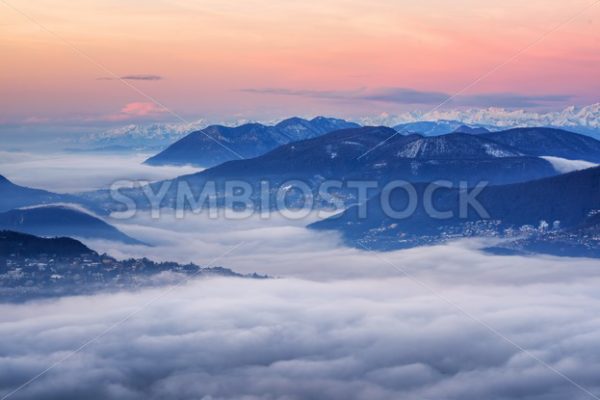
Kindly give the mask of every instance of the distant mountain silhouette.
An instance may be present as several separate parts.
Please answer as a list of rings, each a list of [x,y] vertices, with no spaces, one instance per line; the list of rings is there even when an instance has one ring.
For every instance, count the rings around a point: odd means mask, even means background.
[[[487,187],[476,197],[489,215],[483,217],[471,210],[464,218],[460,218],[459,202],[460,192],[456,189],[440,188],[434,192],[433,203],[438,211],[452,211],[453,217],[446,219],[434,218],[425,211],[421,200],[416,211],[410,217],[397,219],[385,213],[381,201],[381,193],[367,201],[367,218],[360,218],[359,206],[352,207],[338,215],[311,225],[313,229],[331,229],[340,231],[350,243],[364,243],[367,247],[386,250],[438,242],[451,237],[473,236],[491,234],[501,234],[507,229],[520,229],[525,226],[531,226],[530,231],[545,223],[551,227],[557,225],[563,231],[572,233],[585,226],[598,226],[598,221],[591,221],[600,209],[600,167],[528,182]],[[393,210],[404,210],[408,204],[408,196],[404,190],[395,190],[390,196]],[[572,244],[585,239],[585,235],[574,234],[568,237]],[[420,199],[422,199],[426,184],[417,184],[416,188]]]
[[[194,131],[171,145],[163,151],[144,162],[149,165],[183,165],[187,164],[205,167],[210,167],[231,160],[243,158],[252,158],[264,154],[280,145],[296,141],[315,137],[336,130],[359,126],[357,124],[334,118],[317,117],[311,120],[295,117],[284,120],[272,127],[257,123],[250,123],[235,127],[229,127],[218,125],[212,125],[200,131]]]
[[[20,186],[13,183],[5,177],[0,175],[0,212],[10,210],[16,208],[25,207],[33,205],[54,203],[63,202],[76,202],[76,198],[73,196],[53,193],[48,191]]]
[[[44,254],[54,257],[75,257],[87,254],[97,254],[79,241],[67,237],[43,238],[18,232],[10,231],[0,231],[0,257],[7,257],[13,255],[17,257],[39,257]]]
[[[176,189],[182,181],[187,183],[197,197],[205,182],[223,183],[227,181],[241,180],[250,184],[258,193],[261,181],[268,181],[275,188],[290,180],[300,180],[308,184],[316,196],[319,184],[326,180],[338,180],[343,182],[368,180],[378,182],[381,186],[392,180],[402,179],[412,182],[428,182],[436,180],[464,181],[471,186],[483,180],[493,184],[501,184],[525,181],[555,175],[555,170],[551,163],[538,157],[528,156],[513,148],[487,139],[479,135],[456,133],[434,137],[424,137],[420,135],[402,135],[388,127],[363,127],[336,131],[314,138],[283,145],[261,156],[251,159],[230,161],[198,173],[182,176],[170,181],[170,190],[165,197],[162,206],[172,206],[176,200]],[[116,204],[111,205],[109,193],[105,191],[86,194],[88,198],[113,210]],[[133,189],[122,192],[136,199],[139,208],[146,208],[148,204],[141,190]],[[341,195],[349,205],[354,201],[350,192],[342,190]],[[163,182],[150,184],[156,192]]]
[[[600,163],[600,141],[588,136],[575,133],[560,129],[546,128],[517,128],[508,130],[488,133],[481,135],[485,138],[513,147],[526,154],[537,156],[552,156],[575,160],[584,160],[597,163]]]
[[[61,206],[42,206],[38,207],[11,210],[0,214],[0,229],[21,232],[41,236],[65,236],[89,239],[101,239],[121,242],[129,244],[142,244],[141,242],[132,238],[100,219],[90,214],[72,208]]]
[[[331,179],[348,180],[359,179],[385,181],[396,179],[404,179],[415,182],[440,179],[467,180],[473,184],[481,180],[502,183],[528,180],[556,174],[550,163],[536,157],[525,156],[516,149],[477,136],[465,134],[452,134],[435,137],[425,137],[418,135],[398,135],[393,129],[384,127],[364,127],[352,129],[340,130],[315,138],[284,145],[262,156],[247,160],[231,161],[199,173],[178,178],[193,181],[199,179],[244,179],[255,181],[265,178],[276,182],[292,179],[310,180]]]

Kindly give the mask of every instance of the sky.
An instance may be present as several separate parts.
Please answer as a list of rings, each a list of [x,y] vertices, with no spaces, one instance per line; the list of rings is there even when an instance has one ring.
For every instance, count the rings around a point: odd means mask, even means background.
[[[217,0],[193,1],[39,0],[1,0],[0,5],[0,88],[0,124],[5,128],[42,131],[53,126],[110,126],[139,121],[246,118],[271,118],[292,115],[369,115],[435,107],[454,94],[461,93],[443,107],[499,107],[552,110],[571,105],[588,105],[599,101],[600,83],[597,72],[600,61],[600,7],[591,0],[558,1],[548,0],[517,1],[461,0],[452,2],[437,0],[408,1],[382,0],[373,2],[346,0],[294,1],[251,0],[239,2]]]

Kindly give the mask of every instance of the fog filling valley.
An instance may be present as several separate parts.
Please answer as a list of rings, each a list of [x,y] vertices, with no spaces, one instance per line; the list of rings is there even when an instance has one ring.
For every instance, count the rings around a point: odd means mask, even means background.
[[[0,173],[11,180],[20,185],[61,193],[72,192],[80,192],[110,187],[113,182],[121,180],[140,180],[153,181],[173,178],[180,175],[194,173],[202,169],[186,166],[182,167],[164,166],[159,167],[142,164],[149,154],[130,154],[62,153],[54,154],[0,151]]]
[[[124,232],[152,246],[128,245],[96,240],[83,241],[93,249],[119,258],[136,257],[225,266],[239,272],[269,274],[274,279],[209,278],[193,279],[182,285],[125,292],[33,301],[22,304],[0,304],[0,397],[9,394],[11,399],[302,399],[310,398],[371,399],[594,399],[600,388],[600,302],[598,261],[592,259],[487,255],[480,249],[490,243],[485,240],[463,240],[436,246],[381,253],[348,248],[336,233],[309,230],[304,227],[318,218],[315,214],[304,220],[290,220],[277,215],[226,220],[188,213],[183,220],[165,210],[158,220],[143,212],[128,220],[109,220]],[[110,176],[117,178],[133,161],[117,157],[90,165],[99,182],[79,179],[90,172],[69,168],[78,156],[54,159],[44,173],[30,175],[35,181],[18,181],[42,188],[42,182],[64,181],[63,190],[74,192],[105,184]],[[161,179],[189,172],[188,168],[170,168],[144,178]],[[47,372],[16,392],[11,391],[48,368]],[[17,169],[5,173],[10,178],[17,174]]]
[[[600,280],[593,272],[578,270],[579,279],[566,278],[569,271],[551,262],[545,268],[519,259],[521,269],[534,269],[527,274],[544,274],[543,282],[522,280],[520,276],[497,283],[474,276],[468,261],[462,266],[453,266],[454,281],[426,281],[435,294],[407,278],[361,279],[320,282],[288,278],[262,281],[220,278],[193,281],[146,307],[165,290],[65,298],[55,301],[0,307],[3,343],[0,380],[3,391],[9,391],[16,382],[24,382],[68,355],[71,351],[130,315],[134,315],[14,395],[18,399],[78,398],[84,392],[87,398],[113,399],[330,398],[367,399],[505,399],[581,399],[592,398],[555,371],[559,371],[589,390],[597,390],[600,364],[598,307],[600,302],[597,286]],[[527,354],[511,343],[527,348]]]

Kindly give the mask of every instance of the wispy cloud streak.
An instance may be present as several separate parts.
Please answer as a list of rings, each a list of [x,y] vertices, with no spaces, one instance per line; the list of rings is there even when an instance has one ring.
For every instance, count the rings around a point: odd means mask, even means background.
[[[434,91],[425,91],[411,88],[391,87],[373,89],[361,88],[353,90],[313,90],[282,88],[251,88],[243,89],[242,92],[270,95],[282,95],[346,101],[370,101],[399,104],[425,105],[437,104],[451,96],[447,93]],[[483,93],[481,94],[463,95],[455,97],[449,102],[452,106],[501,107],[509,107],[532,108],[554,103],[562,103],[573,98],[571,94],[558,94],[526,95],[515,93]]]
[[[165,78],[163,77],[158,75],[146,74],[132,74],[128,75],[120,76],[119,79],[124,80],[150,81],[155,81],[162,80]],[[111,77],[100,77],[96,79],[99,80],[118,80],[117,78]]]

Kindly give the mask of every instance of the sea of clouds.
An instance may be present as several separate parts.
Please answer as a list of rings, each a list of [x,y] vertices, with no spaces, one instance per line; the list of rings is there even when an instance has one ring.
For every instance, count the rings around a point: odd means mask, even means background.
[[[600,271],[597,260],[534,256],[505,257],[487,254],[479,250],[490,242],[467,240],[435,246],[383,253],[347,248],[336,233],[310,231],[304,226],[318,218],[314,215],[296,221],[280,216],[220,219],[190,213],[183,219],[164,211],[158,220],[148,213],[139,213],[130,220],[109,220],[129,235],[148,243],[153,247],[125,245],[102,241],[85,241],[91,248],[120,258],[140,257],[229,267],[236,271],[267,273],[274,279],[196,278],[179,285],[125,292],[33,301],[22,304],[0,304],[0,399],[409,399],[529,399],[534,400],[597,399],[600,392]],[[91,183],[77,180],[86,173],[94,177],[93,185],[102,184],[102,175],[112,179],[125,173],[119,169],[131,164],[132,171],[142,171],[125,160],[97,160],[95,173],[63,168],[62,179],[71,179],[77,191]],[[36,177],[24,173],[23,178],[60,182],[58,170],[51,165]]]
[[[108,188],[113,182],[121,180],[141,180],[154,181],[173,178],[180,175],[197,172],[202,169],[189,166],[167,166],[155,167],[142,164],[151,154],[124,153],[120,154],[68,153],[39,153],[0,151],[0,174],[11,180],[16,184],[60,193],[79,192]]]
[[[386,253],[376,253],[345,247],[335,234],[309,231],[299,222],[276,217],[266,221],[253,218],[224,221],[201,215],[180,220],[166,213],[158,220],[141,213],[133,220],[118,226],[155,246],[150,248],[97,241],[87,242],[95,249],[121,257],[140,256],[227,266],[237,271],[270,273],[275,279],[197,278],[180,285],[130,292],[73,297],[0,306],[0,393],[8,394],[50,366],[48,372],[8,397],[16,399],[364,399],[591,399],[600,389],[600,293],[597,289],[600,279],[597,260],[548,257],[505,257],[486,254],[479,249],[487,243],[472,240]],[[80,352],[71,352],[89,342]]]
[[[417,275],[418,282],[401,275],[384,279],[369,278],[321,282],[291,278],[264,280],[213,278],[195,280],[164,295],[165,288],[137,292],[66,298],[44,302],[0,306],[1,357],[0,362],[0,392],[5,394],[53,364],[45,374],[9,397],[16,399],[374,399],[589,399],[600,390],[600,318],[599,275],[589,268],[546,262],[546,268],[524,259],[505,259],[505,265],[518,264],[530,278],[510,277],[511,267],[499,282],[489,278],[482,267],[471,266],[466,258],[462,265],[452,264],[452,279],[426,277],[433,272]],[[72,351],[96,336],[103,335],[72,356]],[[422,262],[427,263],[429,251],[421,250]],[[429,260],[434,271],[439,261],[436,257]]]

